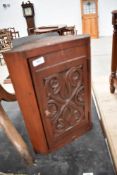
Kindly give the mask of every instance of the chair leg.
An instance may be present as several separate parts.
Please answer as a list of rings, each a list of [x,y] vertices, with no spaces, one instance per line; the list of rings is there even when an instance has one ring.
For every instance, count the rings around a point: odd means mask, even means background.
[[[19,133],[18,132],[8,117],[6,113],[0,103],[0,125],[4,130],[7,136],[11,142],[15,147],[16,149],[24,160],[25,160],[27,164],[31,165],[33,163],[33,159],[30,153],[29,152],[28,148],[26,144]]]
[[[16,101],[16,97],[15,94],[12,94],[8,92],[0,85],[0,102],[1,100],[10,101]]]

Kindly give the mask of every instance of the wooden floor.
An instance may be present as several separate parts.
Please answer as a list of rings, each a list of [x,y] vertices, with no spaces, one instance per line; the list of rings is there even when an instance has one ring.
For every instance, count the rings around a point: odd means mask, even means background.
[[[109,88],[109,79],[111,64],[111,54],[112,42],[112,38],[110,37],[104,37],[106,38],[101,38],[96,40],[92,40],[92,85],[92,89],[93,97],[95,101],[96,106],[99,114],[101,123],[105,133],[109,147],[116,173],[117,173],[117,92],[116,90],[115,94],[111,94]]]

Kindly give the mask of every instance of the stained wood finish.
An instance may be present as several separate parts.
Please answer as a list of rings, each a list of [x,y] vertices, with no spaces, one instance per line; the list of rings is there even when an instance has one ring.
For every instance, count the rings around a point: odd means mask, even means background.
[[[29,17],[26,17],[27,27],[28,36],[29,35],[34,34],[35,26],[35,21],[33,16]]]
[[[111,69],[110,84],[110,92],[113,93],[115,92],[115,88],[117,87],[117,77],[116,73],[117,69],[117,10],[116,10],[112,12],[112,22],[114,30],[113,33],[112,49],[112,56],[111,65]]]
[[[4,130],[8,138],[14,146],[21,156],[26,162],[26,163],[30,165],[33,164],[33,159],[26,144],[19,133],[18,132],[10,120],[6,113],[0,103],[0,125]]]
[[[26,162],[27,163],[30,165],[33,163],[33,159],[26,144],[23,139],[14,126],[10,120],[8,116],[4,110],[1,104],[1,100],[10,101],[15,101],[16,99],[15,95],[13,94],[8,93],[0,84],[0,127],[5,130],[6,135],[11,142],[14,146],[21,156]]]
[[[4,54],[5,60],[7,64],[14,87],[18,101],[20,105],[24,118],[34,149],[38,152],[46,153],[54,150],[60,147],[76,138],[91,129],[91,113],[90,109],[91,105],[90,65],[90,39],[88,35],[84,36],[62,36],[46,38],[39,40],[32,40],[32,42],[25,44],[15,48],[11,51]]]
[[[37,28],[34,30],[34,34],[41,34],[45,33],[56,32],[60,35],[64,35],[64,33],[67,27],[66,25],[60,25],[58,26],[44,26]]]
[[[77,34],[77,32],[75,28],[75,26],[60,25],[56,26],[42,26],[38,28],[35,29],[34,32],[36,34],[48,33],[52,32],[56,32],[60,35],[73,35]]]
[[[81,4],[82,20],[82,30],[83,34],[88,34],[93,38],[97,38],[99,37],[98,26],[98,0],[81,0]],[[95,4],[95,12],[90,12],[92,11],[86,12],[88,11],[84,12],[84,8],[83,6],[84,2],[90,3],[94,2]]]
[[[35,20],[34,15],[35,17],[34,7],[33,3],[32,3],[29,1],[25,3],[23,2],[22,1],[22,6],[21,4],[23,10],[23,14],[26,20],[27,25],[27,29],[28,35],[34,34],[35,24]],[[28,14],[26,14],[25,10],[30,8],[31,12]]]
[[[12,94],[8,92],[0,85],[0,102],[1,100],[10,101],[15,101],[16,99],[16,98],[15,94]]]

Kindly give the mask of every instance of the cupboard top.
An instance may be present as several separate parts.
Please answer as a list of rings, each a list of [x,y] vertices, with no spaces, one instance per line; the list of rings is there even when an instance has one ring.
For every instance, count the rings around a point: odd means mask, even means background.
[[[54,48],[58,46],[60,46],[64,48],[63,44],[66,43],[70,43],[74,42],[78,40],[78,41],[86,39],[90,38],[89,37],[89,35],[79,35],[75,36],[71,35],[73,36],[54,36],[43,38],[36,38],[32,36],[31,35],[31,40],[30,37],[21,38],[17,39],[17,41],[15,43],[13,48],[9,51],[7,53],[21,52],[25,52],[35,49],[40,49],[44,48],[47,49],[51,47],[55,46]]]

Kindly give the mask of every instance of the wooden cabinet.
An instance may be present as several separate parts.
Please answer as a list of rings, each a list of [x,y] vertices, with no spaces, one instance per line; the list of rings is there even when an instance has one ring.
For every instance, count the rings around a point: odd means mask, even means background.
[[[90,39],[87,35],[85,36],[63,36],[51,37],[38,40],[32,40],[32,42],[26,43],[15,48],[8,52],[4,55],[16,93],[17,99],[21,108],[23,115],[33,147],[38,152],[46,153],[54,150],[60,147],[81,135],[88,131],[91,127],[91,101],[90,68]]]

